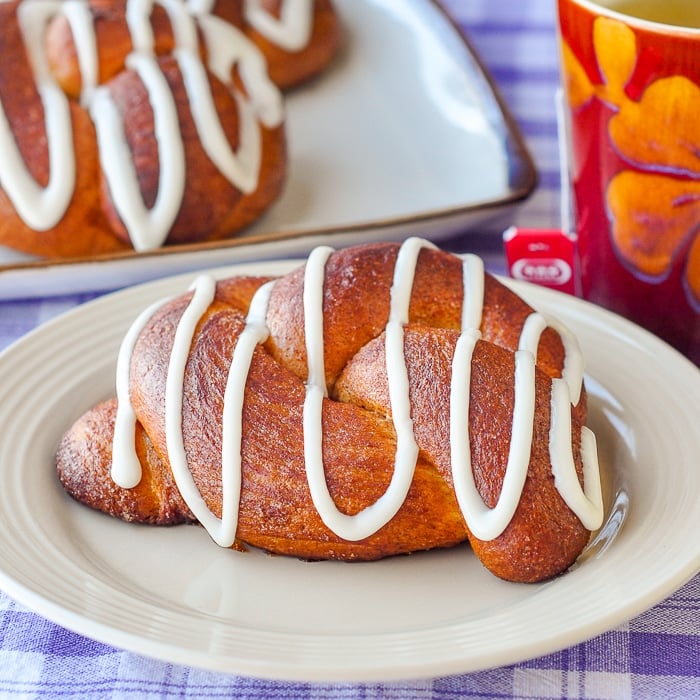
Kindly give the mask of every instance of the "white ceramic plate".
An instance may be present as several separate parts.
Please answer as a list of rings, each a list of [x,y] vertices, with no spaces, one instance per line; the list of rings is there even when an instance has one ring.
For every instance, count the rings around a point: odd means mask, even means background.
[[[113,393],[115,356],[122,335],[137,313],[150,301],[186,289],[189,277],[159,281],[101,298],[40,327],[0,355],[0,426],[0,588],[38,613],[87,636],[140,653],[183,664],[262,677],[315,680],[368,680],[443,675],[510,663],[565,647],[607,630],[667,597],[698,569],[697,525],[700,520],[697,417],[700,413],[700,372],[669,347],[634,325],[582,301],[544,289],[512,283],[536,307],[561,317],[579,336],[588,364],[590,424],[598,436],[607,500],[607,521],[578,563],[566,574],[545,584],[521,585],[502,582],[485,571],[467,547],[359,564],[331,562],[311,563],[254,552],[244,554],[218,548],[198,526],[162,528],[127,524],[88,509],[67,497],[54,474],[53,455],[62,433],[87,407]],[[275,274],[289,269],[290,263],[274,263],[227,270]]]
[[[338,247],[365,240],[390,239],[416,234],[436,240],[506,214],[512,206],[530,194],[536,182],[535,169],[517,128],[472,49],[438,3],[431,0],[335,0],[346,33],[345,50],[329,71],[312,83],[290,93],[287,100],[290,169],[286,191],[272,209],[244,235],[224,242],[166,248],[150,253],[132,253],[58,263],[40,262],[0,247],[0,299],[110,289],[195,269],[248,261],[301,256],[324,240]]]

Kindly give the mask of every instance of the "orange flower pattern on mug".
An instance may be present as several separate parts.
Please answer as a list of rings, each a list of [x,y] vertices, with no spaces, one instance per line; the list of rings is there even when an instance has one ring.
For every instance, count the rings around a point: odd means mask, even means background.
[[[616,20],[599,17],[594,22],[593,44],[603,84],[593,84],[570,47],[564,43],[562,47],[562,61],[569,100],[574,109],[581,108],[594,98],[602,101],[616,112],[609,122],[610,138],[621,157],[635,168],[617,173],[609,182],[606,194],[607,204],[612,221],[612,240],[619,254],[630,268],[647,279],[662,279],[668,274],[677,255],[689,245],[689,251],[684,272],[686,293],[692,305],[697,308],[700,302],[700,133],[696,125],[700,107],[700,87],[682,75],[657,79],[646,88],[638,101],[629,98],[625,90],[633,75],[638,60],[636,38],[631,28]]]

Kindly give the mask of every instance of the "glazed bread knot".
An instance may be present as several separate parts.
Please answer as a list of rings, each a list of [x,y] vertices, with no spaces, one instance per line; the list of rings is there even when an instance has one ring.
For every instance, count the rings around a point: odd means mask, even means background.
[[[372,244],[338,251],[317,247],[306,263],[281,278],[235,277],[218,281],[202,275],[187,293],[144,310],[127,334],[119,354],[116,397],[85,414],[67,434],[58,452],[58,471],[65,488],[78,500],[120,518],[158,523],[199,521],[220,546],[253,546],[306,559],[368,560],[467,542],[486,567],[500,577],[515,581],[538,581],[560,573],[576,560],[603,516],[595,438],[585,425],[586,405],[582,359],[574,336],[560,323],[537,312],[485,270],[479,257],[456,258],[417,238],[400,244]]]

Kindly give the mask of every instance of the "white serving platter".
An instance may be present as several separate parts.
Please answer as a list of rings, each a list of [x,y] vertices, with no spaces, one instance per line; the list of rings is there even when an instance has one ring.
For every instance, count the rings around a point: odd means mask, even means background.
[[[54,262],[40,260],[0,247],[0,299],[42,296],[109,290],[181,272],[237,262],[305,255],[313,246],[324,243],[340,247],[367,240],[399,240],[415,233],[437,241],[457,232],[474,230],[488,221],[503,217],[534,190],[536,170],[518,129],[471,46],[440,4],[432,0],[335,0],[345,32],[344,48],[334,65],[319,78],[287,95],[287,112],[290,170],[284,195],[265,216],[243,234],[224,242],[177,246],[146,253],[127,253]]]

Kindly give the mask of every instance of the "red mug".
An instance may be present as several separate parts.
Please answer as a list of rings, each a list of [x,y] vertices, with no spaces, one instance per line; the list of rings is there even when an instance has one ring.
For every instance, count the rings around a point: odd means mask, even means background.
[[[700,366],[700,0],[558,0],[560,58],[570,140],[570,169],[578,239],[582,296],[617,312],[656,333]]]

